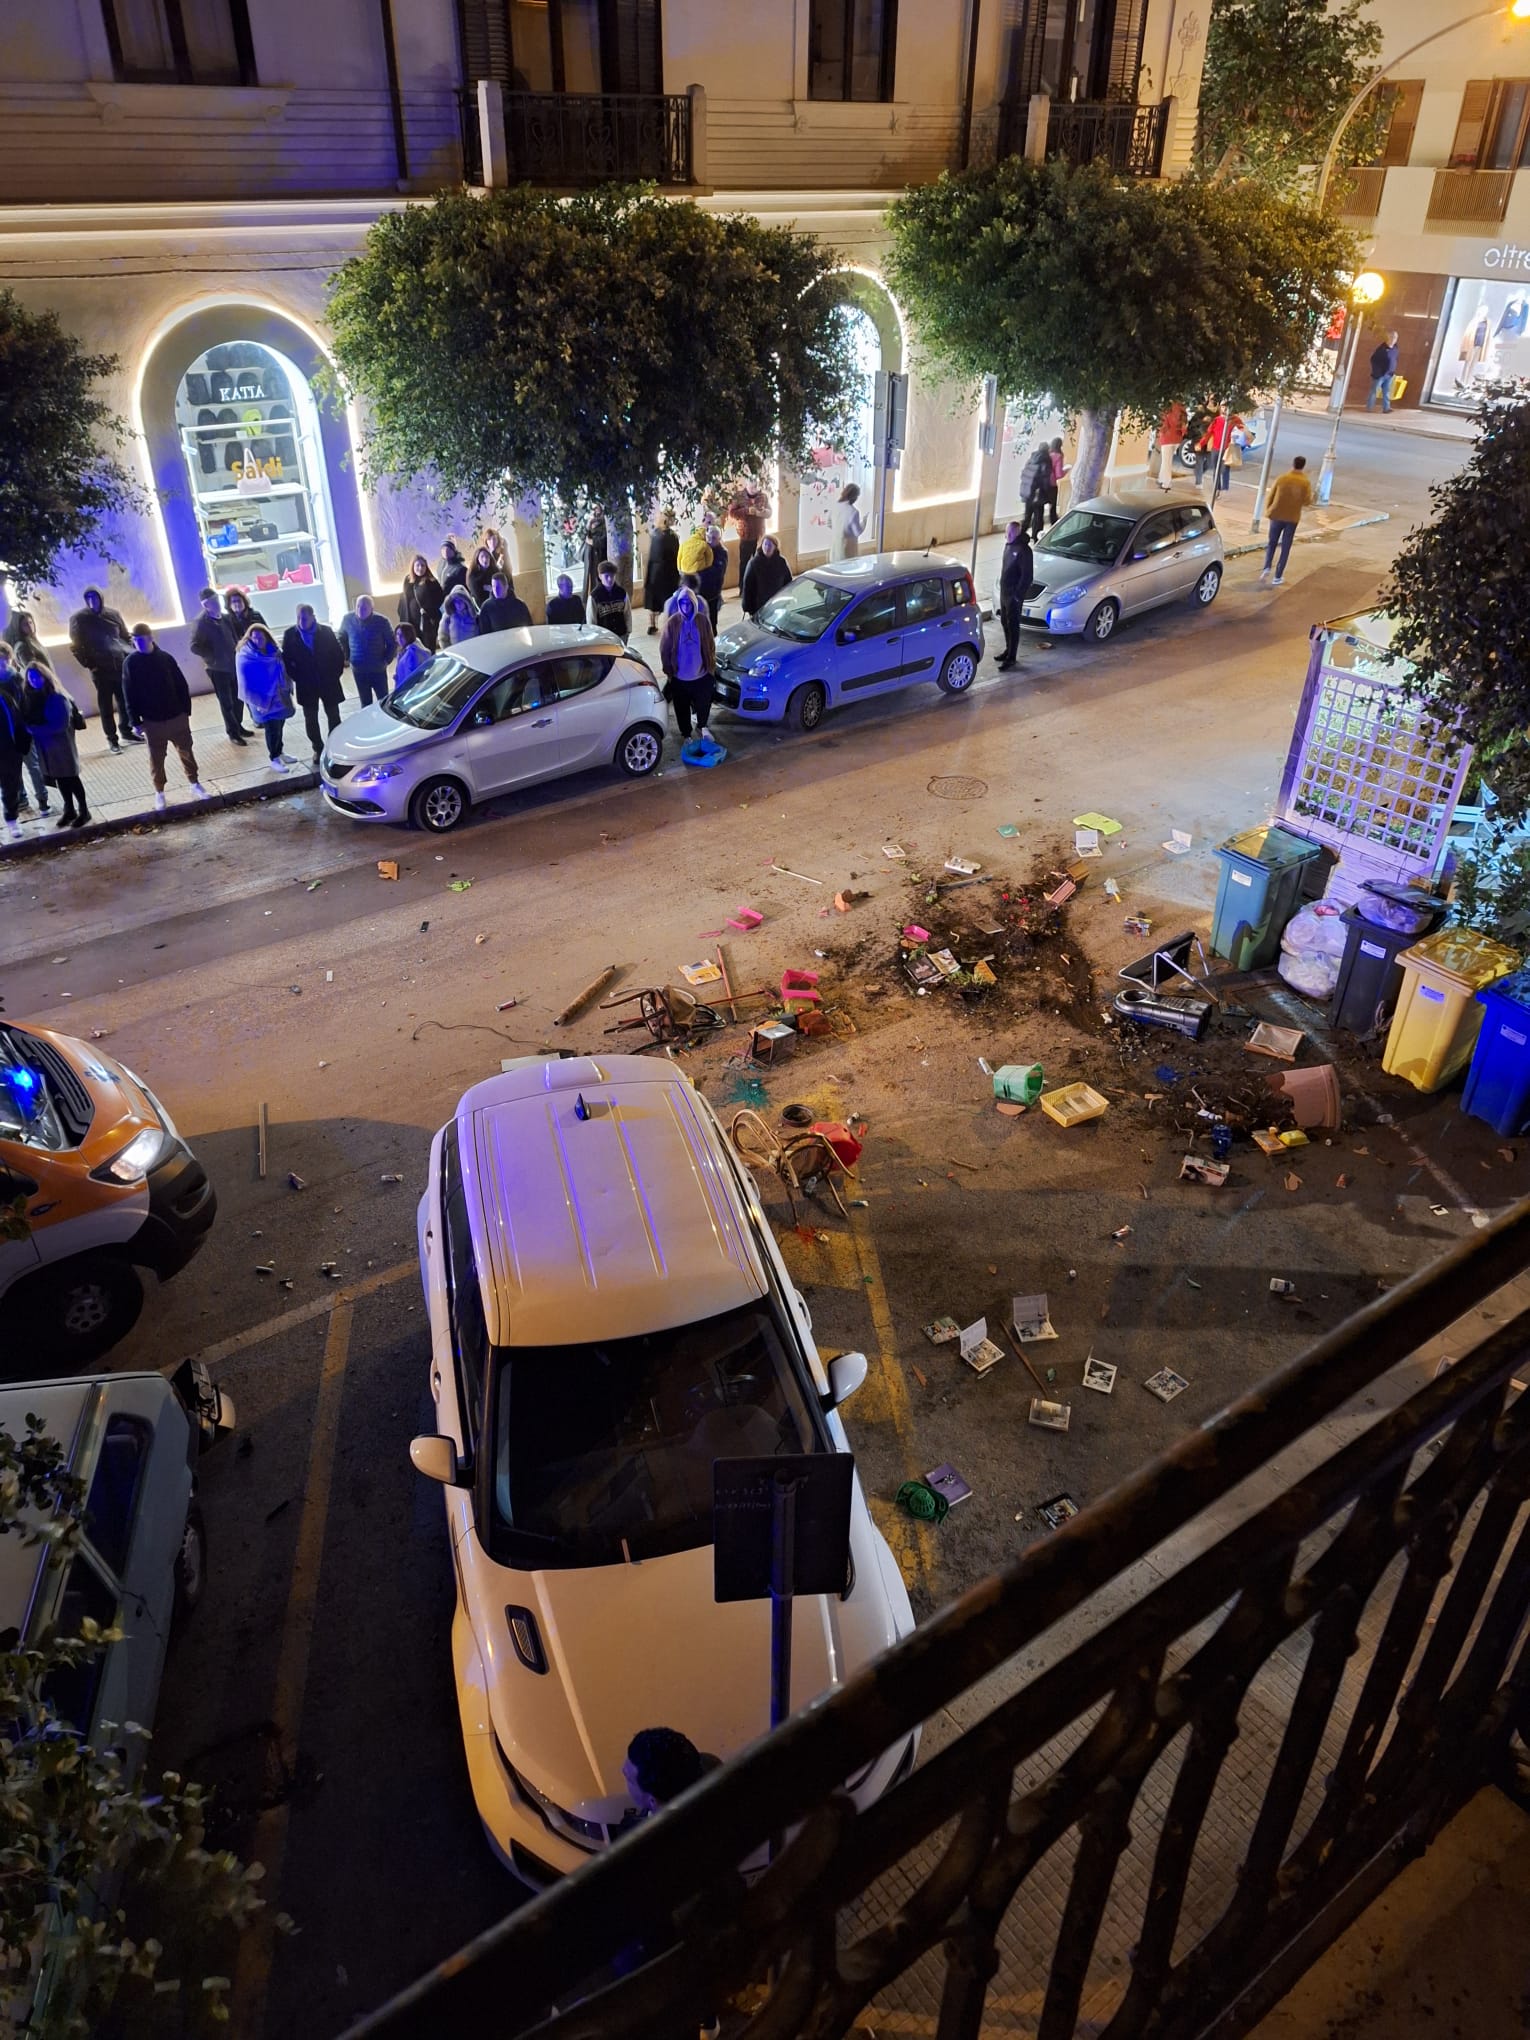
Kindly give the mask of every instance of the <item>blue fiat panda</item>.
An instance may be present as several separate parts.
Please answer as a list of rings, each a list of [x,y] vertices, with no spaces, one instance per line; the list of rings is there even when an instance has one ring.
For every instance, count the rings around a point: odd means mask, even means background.
[[[922,552],[901,551],[862,556],[813,568],[800,575],[762,607],[757,618],[730,627],[717,638],[717,701],[743,718],[808,731],[818,727],[830,706],[890,692],[915,681],[933,681],[948,694],[964,694],[973,684],[983,652],[983,632],[971,577],[964,563]]]

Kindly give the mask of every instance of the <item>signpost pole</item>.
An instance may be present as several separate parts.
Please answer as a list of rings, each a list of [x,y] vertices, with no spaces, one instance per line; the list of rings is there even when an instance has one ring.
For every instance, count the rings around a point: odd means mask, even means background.
[[[770,1728],[776,1729],[789,1714],[792,1647],[792,1605],[796,1503],[799,1478],[795,1473],[783,1470],[776,1473],[772,1488],[771,1661]]]

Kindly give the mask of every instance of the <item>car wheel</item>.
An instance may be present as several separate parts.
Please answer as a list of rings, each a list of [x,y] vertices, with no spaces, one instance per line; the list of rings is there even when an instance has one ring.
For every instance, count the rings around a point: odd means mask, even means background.
[[[63,1372],[92,1363],[128,1334],[140,1315],[143,1299],[142,1283],[130,1264],[109,1258],[79,1258],[32,1278],[19,1292],[21,1334],[13,1379],[35,1372],[38,1348],[62,1364]],[[20,1353],[31,1347],[25,1362]]]
[[[647,776],[657,768],[662,756],[663,732],[654,725],[639,725],[626,732],[616,748],[614,759],[616,765],[626,776],[637,777]]]
[[[173,1621],[178,1624],[194,1612],[204,1596],[207,1574],[207,1551],[205,1525],[201,1510],[194,1502],[189,1510],[174,1565],[174,1604]]]
[[[1104,643],[1112,636],[1119,620],[1120,612],[1119,604],[1111,597],[1097,605],[1088,618],[1084,627],[1084,636],[1098,643]]]
[[[1216,599],[1224,570],[1218,565],[1211,565],[1201,574],[1194,587],[1193,598],[1197,606],[1203,608],[1209,607]]]
[[[938,686],[948,694],[962,694],[969,690],[976,676],[978,660],[970,647],[962,646],[952,651],[947,657],[938,676]]]
[[[416,792],[411,803],[410,814],[415,826],[429,833],[446,833],[459,825],[466,815],[469,803],[463,786],[453,778],[440,777],[427,780]]]
[[[822,683],[813,682],[797,689],[789,699],[785,719],[790,728],[802,732],[810,732],[820,725],[827,707],[827,695]]]

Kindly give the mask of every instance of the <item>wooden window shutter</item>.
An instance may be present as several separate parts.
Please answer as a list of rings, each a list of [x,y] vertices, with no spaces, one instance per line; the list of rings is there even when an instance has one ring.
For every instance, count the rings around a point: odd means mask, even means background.
[[[1391,88],[1392,107],[1390,121],[1383,149],[1378,161],[1382,166],[1403,166],[1408,163],[1420,108],[1424,80],[1397,81]]]
[[[1470,80],[1464,89],[1456,133],[1449,160],[1450,168],[1471,168],[1476,166],[1489,130],[1491,113],[1496,93],[1496,80]]]

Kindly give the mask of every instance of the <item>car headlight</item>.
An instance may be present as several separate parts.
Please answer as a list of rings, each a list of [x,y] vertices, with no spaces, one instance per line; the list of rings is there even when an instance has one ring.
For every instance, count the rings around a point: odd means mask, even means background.
[[[399,776],[400,767],[395,764],[380,763],[362,765],[351,777],[352,786],[376,785]]]
[[[156,1127],[142,1130],[113,1158],[90,1172],[95,1180],[134,1183],[142,1180],[160,1159],[168,1138],[163,1129]]]
[[[541,1812],[554,1831],[562,1833],[565,1838],[587,1848],[600,1848],[606,1846],[612,1834],[604,1823],[588,1820],[563,1808],[541,1791],[505,1759],[501,1748],[500,1754],[512,1778],[524,1797]]]
[[[1051,598],[1053,608],[1065,607],[1076,601],[1089,592],[1090,584],[1086,581],[1079,581],[1060,590]]]
[[[752,680],[764,680],[770,678],[778,669],[780,661],[774,658],[767,658],[755,661],[745,668],[745,677]]]

